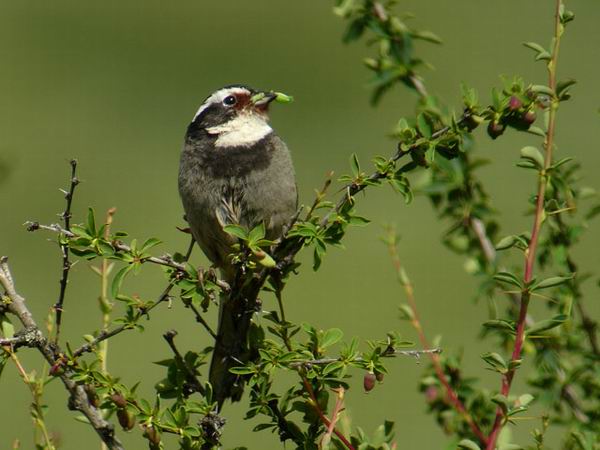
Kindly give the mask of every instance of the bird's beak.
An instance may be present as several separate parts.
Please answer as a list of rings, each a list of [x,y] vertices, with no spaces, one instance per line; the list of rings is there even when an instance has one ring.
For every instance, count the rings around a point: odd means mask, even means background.
[[[266,112],[269,104],[277,98],[277,93],[272,92],[260,92],[252,96],[250,101],[253,107],[257,110],[261,112]]]

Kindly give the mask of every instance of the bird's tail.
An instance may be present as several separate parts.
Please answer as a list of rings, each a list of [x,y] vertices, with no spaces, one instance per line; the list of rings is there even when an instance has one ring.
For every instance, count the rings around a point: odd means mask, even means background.
[[[236,286],[235,276],[225,276],[231,287],[230,292],[221,294],[218,327],[209,373],[209,380],[213,389],[214,398],[218,403],[220,409],[225,400],[229,398],[233,401],[240,401],[243,392],[244,380],[241,376],[230,372],[231,368],[243,365],[252,358],[252,351],[249,347],[248,338],[252,316],[257,308],[257,298],[260,287],[254,283],[247,284],[243,286]]]

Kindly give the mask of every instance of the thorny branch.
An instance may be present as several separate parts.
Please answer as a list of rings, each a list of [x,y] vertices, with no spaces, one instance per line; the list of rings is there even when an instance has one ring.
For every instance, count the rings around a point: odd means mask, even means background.
[[[56,314],[56,333],[54,337],[54,342],[58,343],[60,335],[62,320],[63,307],[71,264],[69,258],[69,252],[68,243],[61,243],[60,247],[62,255],[62,273],[60,281],[60,290],[58,300],[54,307]],[[66,201],[66,207],[61,216],[64,222],[64,227],[66,231],[70,232],[70,222],[72,217],[71,208],[74,192],[76,187],[79,183],[79,179],[76,177],[77,161],[75,158],[70,161],[71,169],[70,186],[69,191],[63,191]]]
[[[70,395],[69,408],[80,411],[85,416],[100,438],[110,450],[124,450],[121,442],[115,435],[113,426],[104,419],[100,410],[90,404],[83,387],[75,382],[70,377],[71,373],[69,369],[56,373]],[[41,331],[25,303],[25,299],[17,293],[8,265],[8,258],[3,256],[0,260],[0,284],[9,298],[8,311],[18,317],[24,327],[28,330],[36,330],[41,335]],[[48,342],[45,338],[41,338],[35,346],[50,365],[54,364],[62,352],[57,344]]]
[[[173,268],[179,271],[184,272],[186,268],[184,264],[175,261],[172,256],[167,254],[160,257],[152,256],[143,258],[139,261],[142,263],[148,262],[154,264]],[[58,224],[43,225],[37,222],[28,221],[24,224],[28,231],[44,230],[59,233],[61,233],[70,238],[75,237],[74,233],[64,229]],[[114,240],[110,243],[116,251],[131,252],[131,247],[124,243],[118,240]],[[229,291],[230,287],[228,283],[219,279],[215,279],[214,283],[225,291]]]

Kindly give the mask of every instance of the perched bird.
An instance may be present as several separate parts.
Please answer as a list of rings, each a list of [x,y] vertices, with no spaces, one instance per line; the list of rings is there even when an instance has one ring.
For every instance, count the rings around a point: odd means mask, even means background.
[[[202,104],[188,127],[180,162],[179,179],[179,191],[192,234],[202,250],[230,285],[234,285],[236,270],[230,259],[235,238],[223,230],[224,225],[238,224],[250,230],[261,223],[265,226],[267,240],[277,240],[297,209],[297,194],[294,171],[289,150],[284,142],[269,125],[268,106],[279,95],[273,92],[262,92],[243,85],[231,85],[218,90],[209,96]],[[228,369],[242,364],[247,358],[247,336],[251,313],[241,317],[231,302],[249,299],[233,298],[233,293],[222,295],[220,300],[219,323],[209,376],[216,398],[221,406],[225,399],[239,400],[242,392],[242,383]]]

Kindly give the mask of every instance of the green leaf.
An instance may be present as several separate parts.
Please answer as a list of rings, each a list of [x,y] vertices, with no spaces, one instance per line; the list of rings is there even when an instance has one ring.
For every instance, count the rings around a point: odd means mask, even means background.
[[[425,114],[424,113],[420,113],[417,118],[417,127],[422,136],[426,137],[427,138],[431,138],[432,132],[432,128]]]
[[[513,235],[511,235],[503,238],[495,245],[495,249],[501,251],[499,250],[504,250],[513,247],[518,241],[517,237]]]
[[[239,225],[230,224],[225,226],[224,225],[223,230],[227,233],[244,241],[248,241],[248,234],[244,228]]]
[[[510,405],[508,400],[506,396],[499,394],[495,394],[491,399],[491,401],[495,403],[501,407],[505,412],[508,410]]]
[[[524,42],[523,45],[533,50],[538,53],[544,53],[542,52],[548,53],[548,51],[543,47],[541,45],[534,42]]]
[[[530,146],[526,146],[521,149],[520,154],[521,152],[521,157],[534,163],[537,167],[541,169],[544,167],[545,163],[544,157],[540,151],[536,147]]]
[[[113,298],[117,298],[122,284],[124,279],[128,273],[132,270],[134,266],[131,264],[125,266],[119,270],[115,276],[111,285],[111,294]]]
[[[326,331],[321,339],[320,343],[320,347],[324,349],[325,348],[330,346],[336,343],[343,337],[343,333],[341,329],[333,328]]]
[[[518,397],[518,405],[521,406],[526,406],[534,400],[534,396],[530,394],[524,394]]]
[[[497,353],[493,352],[482,354],[481,358],[487,363],[495,370],[501,373],[505,373],[508,371],[508,367],[504,359]]]
[[[10,338],[14,337],[14,327],[12,323],[9,318],[5,315],[3,314],[4,315],[0,315],[0,329],[2,333],[2,335],[6,338]]]
[[[148,238],[142,245],[140,252],[145,252],[158,245],[162,243],[161,239],[155,238]]]
[[[442,39],[432,32],[427,30],[423,30],[419,31],[412,32],[413,38],[418,39],[437,44],[441,44],[443,42]]]
[[[574,79],[570,78],[570,79],[563,80],[558,82],[556,88],[556,92],[559,97],[570,87],[577,83],[578,82]]]
[[[543,289],[558,286],[564,284],[570,280],[574,279],[574,274],[569,275],[564,277],[560,276],[552,277],[548,278],[536,283],[531,287],[531,291]]]
[[[92,236],[96,236],[96,228],[95,217],[93,208],[88,208],[87,225],[87,232]]]
[[[483,326],[487,328],[496,329],[507,331],[514,333],[515,332],[515,328],[513,324],[509,321],[500,319],[496,319],[492,320],[484,321]]]
[[[539,94],[543,94],[547,95],[551,97],[554,97],[554,92],[550,87],[543,85],[532,85],[531,88],[532,91]]]
[[[255,227],[249,232],[248,237],[248,242],[250,243],[254,243],[258,241],[259,240],[264,238],[266,233],[265,228],[264,222],[261,222],[260,224]]]
[[[553,317],[552,319],[544,320],[537,322],[528,329],[527,330],[527,335],[529,336],[534,335],[550,330],[559,326],[563,324],[569,317],[563,314],[561,314]]]
[[[354,176],[354,177],[358,177],[360,174],[360,165],[356,154],[353,153],[351,156],[351,169]]]
[[[352,216],[348,219],[348,223],[355,226],[364,226],[368,225],[371,221],[369,219],[359,216]]]
[[[511,284],[520,288],[522,288],[522,285],[520,280],[515,275],[511,273],[506,271],[501,271],[503,272],[498,272],[493,278],[498,281],[504,283]]]
[[[481,450],[479,446],[474,441],[467,439],[463,439],[457,444],[457,448],[459,449],[470,450]]]

